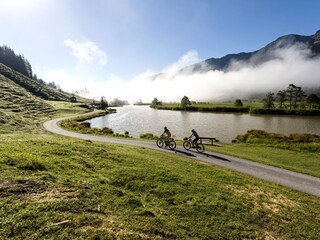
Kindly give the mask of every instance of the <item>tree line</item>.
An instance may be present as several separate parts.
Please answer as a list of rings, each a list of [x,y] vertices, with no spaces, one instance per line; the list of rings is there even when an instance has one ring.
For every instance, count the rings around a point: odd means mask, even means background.
[[[13,70],[20,73],[29,78],[32,79],[41,84],[46,85],[52,88],[57,89],[62,89],[58,85],[53,82],[47,83],[43,80],[38,78],[36,74],[33,73],[31,64],[30,63],[24,56],[24,55],[19,54],[19,55],[14,52],[14,50],[7,46],[0,46],[0,62]]]
[[[299,109],[304,109],[309,108],[310,110],[320,108],[320,98],[317,94],[313,93],[312,93],[308,95],[303,91],[302,87],[297,86],[293,84],[289,84],[289,86],[284,90],[280,90],[275,94],[271,92],[267,93],[264,99],[263,100],[262,99],[264,108],[273,109],[271,108],[276,108],[275,102],[279,103],[278,104],[278,108],[281,109],[290,109],[288,110],[296,109],[301,108]]]
[[[23,55],[18,55],[10,48],[6,46],[0,46],[0,62],[14,70],[30,78],[34,77],[33,76],[31,64],[29,62]]]

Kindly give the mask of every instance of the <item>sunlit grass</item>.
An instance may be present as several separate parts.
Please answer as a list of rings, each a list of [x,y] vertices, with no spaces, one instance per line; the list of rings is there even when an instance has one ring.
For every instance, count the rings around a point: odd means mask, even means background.
[[[282,168],[290,170],[297,172],[308,174],[313,176],[320,177],[320,154],[317,152],[312,152],[288,149],[279,148],[270,144],[261,145],[255,144],[241,143],[243,144],[223,144],[222,147],[212,146],[206,146],[206,149],[209,150],[239,157]]]
[[[224,169],[175,156],[141,148],[76,140],[45,134],[32,135],[26,134],[3,135],[0,144],[0,207],[0,230],[4,238],[27,239],[55,239],[60,238],[83,239],[106,238],[135,239],[214,239],[265,238],[269,237],[288,239],[317,239],[319,235],[318,229],[320,213],[320,203],[317,198],[283,187]]]

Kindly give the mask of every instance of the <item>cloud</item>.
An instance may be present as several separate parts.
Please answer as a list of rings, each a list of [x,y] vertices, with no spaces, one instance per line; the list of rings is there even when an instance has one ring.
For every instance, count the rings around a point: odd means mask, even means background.
[[[81,62],[91,63],[92,62],[97,62],[102,65],[105,65],[107,62],[107,56],[105,52],[101,51],[97,45],[93,42],[89,41],[81,42],[77,41],[73,41],[69,39],[68,39],[64,41],[64,44],[72,49],[72,52],[75,57]]]
[[[176,62],[164,68],[162,72],[168,73],[177,72],[181,69],[183,68],[199,62],[202,61],[198,56],[198,55],[197,51],[193,50],[190,50],[185,54]]]
[[[234,62],[228,72],[218,71],[211,71],[204,73],[191,72],[187,75],[178,73],[173,75],[162,74],[150,79],[141,75],[135,78],[131,82],[131,89],[137,89],[135,92],[145,101],[149,101],[156,97],[164,101],[180,101],[184,95],[188,96],[190,100],[199,101],[203,101],[220,100],[234,98],[246,98],[251,95],[265,93],[269,91],[276,92],[279,90],[286,89],[289,84],[292,83],[298,86],[307,87],[320,87],[320,82],[319,78],[320,74],[320,58],[310,58],[311,53],[307,47],[299,44],[288,48],[284,48],[271,53],[278,58],[257,65],[251,62]]]
[[[167,74],[161,74],[156,77],[149,78],[157,73],[148,70],[136,76],[130,80],[123,79],[119,76],[112,74],[104,79],[89,79],[84,77],[80,74],[77,76],[72,76],[62,71],[52,72],[44,79],[55,82],[62,87],[68,86],[71,91],[78,91],[86,87],[91,94],[90,97],[94,97],[99,100],[101,96],[105,96],[108,101],[117,98],[134,102],[140,98],[145,102],[151,102],[156,97],[160,100],[168,102],[179,102],[185,94],[192,101],[214,101],[239,98],[243,99],[253,94],[265,93],[271,91],[275,93],[279,90],[285,89],[292,83],[298,86],[305,87],[320,87],[320,58],[310,58],[310,52],[307,48],[299,46],[292,46],[292,47],[275,51],[274,55],[280,58],[271,60],[259,65],[251,63],[237,62],[233,63],[234,68],[231,66],[228,72],[218,71],[211,71],[203,73],[190,72],[189,74],[180,74],[176,71],[177,67],[189,61],[181,59],[196,59],[196,54],[187,54],[183,56],[174,63],[163,69],[173,69],[174,73],[169,78]],[[76,85],[80,89],[73,89]]]

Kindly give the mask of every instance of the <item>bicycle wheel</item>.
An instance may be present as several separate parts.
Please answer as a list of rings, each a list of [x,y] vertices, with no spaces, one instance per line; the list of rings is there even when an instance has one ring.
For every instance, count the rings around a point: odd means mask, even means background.
[[[189,141],[184,141],[183,144],[184,149],[189,150],[190,150],[191,146],[191,142]]]
[[[200,153],[204,152],[205,148],[203,144],[202,143],[198,143],[196,147],[196,150]]]
[[[158,139],[156,142],[156,145],[160,148],[162,148],[164,145],[164,141],[162,139]]]
[[[173,140],[169,142],[169,147],[172,151],[173,150],[177,147],[176,146],[175,140],[174,142]]]

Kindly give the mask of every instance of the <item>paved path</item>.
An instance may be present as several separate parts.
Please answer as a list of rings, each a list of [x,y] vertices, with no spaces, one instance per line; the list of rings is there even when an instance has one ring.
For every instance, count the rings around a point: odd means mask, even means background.
[[[298,190],[320,197],[320,178],[313,177],[305,174],[302,174],[274,167],[226,155],[207,151],[201,154],[194,151],[187,151],[182,148],[184,147],[177,146],[176,150],[174,151],[167,149],[161,149],[156,146],[155,142],[147,142],[136,140],[131,140],[119,138],[104,137],[78,133],[65,130],[59,127],[57,123],[61,121],[73,117],[67,117],[48,121],[44,123],[45,130],[61,135],[76,138],[87,140],[127,145],[147,148],[178,155],[197,160],[211,164],[221,166],[236,171],[240,172],[262,179]]]

